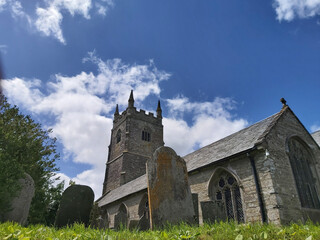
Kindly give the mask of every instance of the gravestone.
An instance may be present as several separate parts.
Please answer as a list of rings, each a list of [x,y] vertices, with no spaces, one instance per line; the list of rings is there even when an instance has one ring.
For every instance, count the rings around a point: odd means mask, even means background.
[[[97,203],[94,203],[94,204],[91,210],[90,217],[90,227],[98,229],[105,229],[109,227],[109,219],[107,211],[105,209],[99,208]]]
[[[198,224],[199,224],[199,209],[198,202],[199,204],[198,195],[197,193],[192,193],[193,207],[194,207],[195,217],[194,215],[195,223]]]
[[[142,216],[139,220],[138,226],[139,230],[144,231],[149,230],[150,228],[150,220],[147,214],[146,214]]]
[[[159,147],[154,153],[152,158],[147,161],[148,194],[149,200],[149,206],[151,229],[158,227],[163,227],[165,223],[176,224],[180,222],[186,222],[190,224],[194,223],[194,211],[190,187],[188,181],[188,175],[185,161],[176,154],[174,150],[168,147]]]
[[[101,229],[105,229],[109,227],[109,223],[107,217],[103,218],[104,217],[100,216],[96,218],[94,224],[91,226],[94,228]]]
[[[19,180],[19,185],[20,183],[21,188],[17,196],[12,200],[11,205],[12,210],[6,213],[5,212],[4,220],[7,221],[11,221],[16,222],[22,225],[25,225],[29,214],[29,211],[32,199],[34,195],[35,188],[34,186],[34,182],[32,178],[29,174],[25,174],[25,178]]]
[[[138,229],[143,231],[151,229],[150,228],[150,222],[149,211],[148,194],[144,195],[139,205],[138,214],[139,214],[139,218]]]
[[[126,228],[128,224],[128,214],[126,206],[123,204],[121,204],[117,213],[115,216],[114,223],[114,227],[117,231],[118,230],[122,228]]]
[[[133,220],[133,219],[129,221],[129,225],[128,226],[129,230],[134,230],[138,229],[139,225],[139,220]]]
[[[76,223],[82,223],[88,226],[89,220],[90,212],[92,208],[94,199],[94,195],[93,191],[89,186],[81,185],[71,185],[63,192],[59,208],[57,212],[55,223],[55,227],[62,227]]]
[[[225,209],[224,206],[222,202],[206,201],[202,201],[204,202],[200,202],[202,212],[203,222],[212,223],[213,223],[216,221],[226,221],[227,217],[226,219]]]

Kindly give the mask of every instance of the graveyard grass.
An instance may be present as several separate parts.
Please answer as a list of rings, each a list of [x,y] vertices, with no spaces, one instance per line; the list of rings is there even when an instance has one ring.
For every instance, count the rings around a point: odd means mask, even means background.
[[[306,224],[294,224],[286,226],[281,226],[265,224],[245,224],[227,223],[223,222],[212,224],[206,224],[202,226],[196,227],[189,226],[185,224],[181,224],[177,226],[168,226],[162,230],[146,231],[129,230],[125,229],[118,231],[114,231],[109,229],[103,230],[94,229],[90,228],[86,228],[82,225],[76,224],[71,227],[57,229],[53,227],[48,227],[41,225],[31,225],[26,228],[14,223],[7,222],[0,224],[0,239],[38,240],[55,240],[59,239],[64,240],[96,239],[103,240],[138,239],[198,239],[204,240],[211,239],[217,239],[221,240],[228,239],[240,240],[277,239],[312,240],[320,239],[320,225],[309,222]]]

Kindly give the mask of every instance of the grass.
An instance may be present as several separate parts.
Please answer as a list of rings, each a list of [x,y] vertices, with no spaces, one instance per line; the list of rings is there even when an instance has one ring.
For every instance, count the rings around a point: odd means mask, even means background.
[[[176,226],[167,226],[164,230],[146,231],[142,232],[135,230],[130,230],[124,229],[120,231],[114,231],[109,229],[103,230],[94,229],[90,228],[86,228],[82,225],[76,224],[70,227],[59,229],[51,227],[47,227],[40,225],[32,225],[27,227],[23,227],[15,223],[8,222],[0,224],[0,239],[7,240],[68,240],[88,239],[111,240],[134,239],[139,239],[143,240],[150,239],[196,239],[205,240],[214,239],[223,240],[227,239],[242,240],[287,239],[302,240],[316,240],[320,239],[320,226],[310,222],[306,224],[294,224],[287,226],[280,226],[268,224],[247,224],[225,223],[206,224],[198,227],[190,226],[183,224]]]

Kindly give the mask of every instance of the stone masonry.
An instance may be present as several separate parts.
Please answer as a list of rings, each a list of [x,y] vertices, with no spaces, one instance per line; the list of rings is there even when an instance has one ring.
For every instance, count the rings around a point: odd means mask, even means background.
[[[193,209],[197,214],[195,218],[197,223],[202,224],[207,221],[234,220],[240,222],[261,222],[279,224],[286,224],[299,221],[305,222],[309,219],[315,222],[320,222],[320,149],[319,145],[320,131],[310,134],[283,99],[283,107],[279,112],[263,120],[183,157],[186,163],[190,187],[193,198]],[[120,115],[116,110],[104,187],[104,195],[96,201],[106,214],[110,223],[109,227],[113,228],[115,216],[119,213],[120,206],[126,206],[128,226],[135,226],[142,218],[141,209],[146,207],[146,195],[148,191],[147,178],[144,166],[157,147],[163,146],[163,129],[161,121],[161,109],[158,105],[157,117],[145,114],[143,110],[137,111],[133,106],[133,95],[129,100],[128,109]],[[115,145],[116,133],[120,128],[122,132],[127,131],[123,141]],[[150,142],[141,140],[143,130],[151,134]]]
[[[162,116],[160,102],[158,103],[157,116],[154,116],[153,113],[146,114],[144,110],[137,111],[134,105],[133,91],[131,91],[127,109],[121,114],[119,114],[118,105],[114,117],[114,121],[113,128],[111,132],[111,139],[104,183],[103,194],[120,186],[146,173],[145,166],[146,161],[151,158],[154,151],[159,147],[164,145],[163,138],[163,133]]]

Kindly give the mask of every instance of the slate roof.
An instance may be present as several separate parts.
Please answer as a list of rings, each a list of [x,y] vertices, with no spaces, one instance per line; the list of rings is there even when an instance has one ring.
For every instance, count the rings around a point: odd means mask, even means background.
[[[226,158],[231,156],[251,149],[256,145],[261,142],[268,133],[279,117],[284,110],[248,127],[235,133],[215,142],[200,149],[183,157],[187,164],[188,172]]]
[[[113,190],[108,193],[97,200],[98,204],[99,207],[113,202],[117,200],[127,196],[145,189],[147,189],[147,181],[146,174],[145,174],[125,184],[120,186],[120,187]]]
[[[317,131],[311,134],[312,136],[320,147],[320,130]]]
[[[192,171],[210,164],[219,160],[221,160],[231,156],[251,149],[261,142],[271,129],[284,111],[290,108],[286,107],[279,112],[265,119],[246,128],[215,142],[200,149],[183,157],[187,164],[188,172]],[[97,200],[99,206],[105,205],[142,190],[147,189],[147,179],[146,174],[140,177],[123,185],[118,188],[111,191]]]

